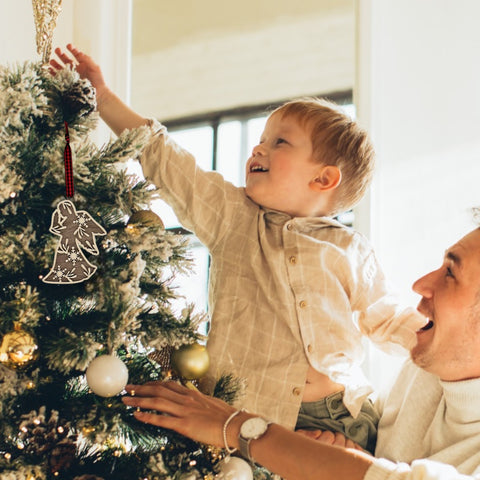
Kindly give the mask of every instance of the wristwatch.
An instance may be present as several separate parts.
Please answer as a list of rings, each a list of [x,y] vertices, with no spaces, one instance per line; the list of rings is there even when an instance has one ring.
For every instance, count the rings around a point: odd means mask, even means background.
[[[247,459],[254,464],[254,461],[250,455],[250,441],[261,438],[266,432],[269,426],[272,422],[268,421],[261,417],[254,417],[248,419],[241,425],[239,434],[238,438],[239,444],[239,449],[242,456]]]

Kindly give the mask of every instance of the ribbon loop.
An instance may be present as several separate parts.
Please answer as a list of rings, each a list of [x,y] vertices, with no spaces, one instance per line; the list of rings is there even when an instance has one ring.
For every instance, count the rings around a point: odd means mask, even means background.
[[[65,175],[66,193],[66,197],[70,198],[74,196],[73,174],[72,155],[71,149],[69,143],[69,138],[68,125],[65,120],[65,134],[66,144],[64,152],[64,161]]]

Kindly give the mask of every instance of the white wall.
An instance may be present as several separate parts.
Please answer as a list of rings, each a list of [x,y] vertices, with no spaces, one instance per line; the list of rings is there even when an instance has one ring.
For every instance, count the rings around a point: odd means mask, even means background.
[[[480,203],[480,65],[477,58],[480,51],[480,32],[478,25],[480,2],[474,0],[359,0],[358,25],[357,87],[355,94],[360,119],[373,135],[379,159],[379,165],[369,207],[371,216],[370,234],[388,275],[400,289],[404,299],[416,304],[419,298],[410,291],[413,280],[439,266],[445,249],[474,227],[468,209]]]
[[[20,63],[28,60],[35,61],[41,61],[41,56],[37,53],[35,37],[36,36],[32,4],[32,0],[0,0],[0,45],[2,46],[0,50],[0,65]],[[71,1],[63,0],[62,10],[57,20],[57,26],[54,32],[54,36],[53,45],[64,44],[69,37],[73,27],[73,5]]]
[[[63,0],[53,37],[52,50],[58,46],[64,48],[67,43],[72,43],[82,50],[92,55],[102,67],[104,75],[112,89],[125,101],[129,101],[131,70],[131,20],[132,0]],[[0,0],[0,65],[10,65],[27,61],[40,61],[41,57],[37,52],[32,0]],[[91,137],[100,144],[108,140],[111,135],[105,124],[100,123],[97,131]]]
[[[143,114],[168,119],[242,106],[277,102],[292,97],[348,90],[353,89],[355,60],[354,35],[355,31],[354,0],[321,0],[300,2],[296,5],[284,0],[255,1],[249,0],[233,5],[220,0],[205,0],[197,9],[194,2],[178,2],[167,6],[162,2],[143,0],[133,4],[134,16],[133,30],[134,48],[132,79],[132,106]]]

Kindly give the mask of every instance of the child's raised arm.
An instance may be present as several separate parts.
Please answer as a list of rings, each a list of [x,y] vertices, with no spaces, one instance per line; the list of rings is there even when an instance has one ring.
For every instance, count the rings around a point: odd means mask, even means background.
[[[96,89],[97,101],[97,107],[101,117],[117,136],[126,129],[131,129],[146,125],[148,120],[138,114],[129,107],[117,96],[110,90],[105,82],[101,69],[93,60],[92,58],[74,47],[68,43],[67,48],[71,56],[64,52],[59,48],[54,49],[56,54],[61,63],[54,59],[50,60],[50,70],[52,74],[68,65],[73,66],[82,78],[88,79]]]

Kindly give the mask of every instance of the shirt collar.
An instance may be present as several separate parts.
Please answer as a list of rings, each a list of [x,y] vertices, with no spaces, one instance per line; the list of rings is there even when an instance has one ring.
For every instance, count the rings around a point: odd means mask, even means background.
[[[455,381],[449,382],[440,380],[440,384],[443,389],[446,406],[446,411],[448,416],[461,423],[478,422],[480,419],[480,378],[470,379],[471,380]]]
[[[291,221],[295,225],[301,230],[306,230],[314,228],[336,227],[337,228],[346,228],[345,225],[330,217],[323,216],[321,217],[293,217],[289,214],[271,209],[260,207],[260,209],[267,223],[277,225],[283,225],[287,222]]]

